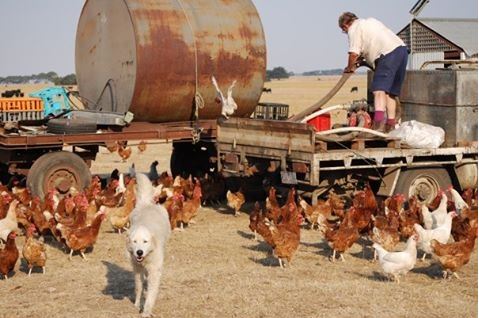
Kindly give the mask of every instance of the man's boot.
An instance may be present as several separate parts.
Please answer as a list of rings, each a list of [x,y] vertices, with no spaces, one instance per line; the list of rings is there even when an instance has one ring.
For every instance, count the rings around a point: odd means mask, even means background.
[[[375,121],[374,120],[372,129],[379,132],[385,132],[385,122],[383,121]]]
[[[391,125],[387,124],[385,126],[385,131],[383,132],[388,133],[391,131],[395,129],[395,125]]]

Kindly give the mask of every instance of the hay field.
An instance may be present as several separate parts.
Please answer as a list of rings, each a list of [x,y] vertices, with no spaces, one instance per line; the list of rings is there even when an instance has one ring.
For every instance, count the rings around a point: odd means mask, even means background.
[[[243,206],[241,214],[235,218],[225,204],[202,207],[195,223],[183,232],[173,232],[168,245],[162,284],[154,312],[156,317],[248,317],[263,318],[296,317],[478,317],[478,264],[477,244],[469,262],[459,273],[461,279],[442,280],[440,267],[434,258],[429,258],[423,263],[418,260],[415,268],[398,284],[384,280],[379,264],[371,262],[371,252],[367,238],[363,237],[345,254],[346,262],[331,263],[328,259],[331,251],[318,232],[307,228],[301,229],[301,243],[290,267],[282,270],[263,241],[255,242],[248,227],[251,202]],[[0,317],[48,317],[53,318],[68,317],[75,318],[140,317],[133,305],[134,292],[132,271],[124,252],[126,234],[113,233],[107,220],[102,226],[96,246],[87,255],[89,260],[84,262],[77,253],[70,262],[67,252],[58,244],[50,240],[47,249],[48,257],[46,274],[42,275],[38,269],[28,278],[24,262],[19,261],[10,279],[0,281]],[[293,108],[306,107],[323,96],[336,81],[293,78],[285,81],[273,82],[265,86],[273,88],[271,93],[261,99],[291,104]],[[139,172],[146,172],[152,160],[159,160],[158,171],[168,170],[171,144],[149,144],[146,151],[140,154],[135,148],[127,162],[123,163],[117,154],[102,150],[92,167],[92,173],[108,173],[116,167],[125,172],[133,162]],[[17,239],[18,248],[23,247],[24,236]],[[343,99],[348,102],[349,89],[345,88]]]

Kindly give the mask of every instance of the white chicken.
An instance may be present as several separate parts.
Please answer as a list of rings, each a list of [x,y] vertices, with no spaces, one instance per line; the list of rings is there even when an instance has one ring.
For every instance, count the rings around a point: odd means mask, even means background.
[[[212,82],[215,87],[216,90],[218,95],[219,101],[220,102],[222,107],[221,113],[227,120],[229,115],[233,115],[237,108],[238,107],[232,96],[233,87],[235,86],[236,82],[236,80],[234,80],[228,89],[226,99],[225,97],[220,89],[218,84],[214,76],[212,76]]]
[[[414,268],[416,262],[417,254],[417,248],[418,234],[413,234],[415,235],[410,236],[407,242],[406,248],[402,251],[394,252],[389,252],[383,248],[380,244],[374,242],[373,246],[378,256],[380,266],[382,267],[383,271],[386,275],[392,275],[397,283],[399,283],[399,276],[404,275],[412,269]]]
[[[460,215],[462,209],[465,208],[470,208],[468,204],[467,204],[459,193],[451,186],[448,187],[448,191],[451,195],[452,201],[454,202],[455,208],[458,214]]]
[[[425,229],[433,229],[445,223],[448,211],[447,210],[447,203],[448,199],[447,196],[444,191],[441,191],[441,200],[439,205],[435,210],[430,212],[430,215],[432,220],[431,227]],[[423,211],[423,218],[425,213]]]
[[[425,261],[426,254],[432,254],[431,240],[435,239],[436,240],[443,244],[447,243],[450,237],[451,232],[452,220],[457,215],[455,211],[450,211],[452,212],[447,213],[445,221],[443,224],[433,229],[425,229],[419,224],[414,224],[415,232],[419,235],[419,239],[418,243],[420,249],[422,249],[424,253],[421,261]]]
[[[421,212],[423,220],[424,228],[427,229],[432,229],[433,223],[433,218],[431,213],[428,208],[425,204],[422,204],[421,207]]]
[[[5,243],[7,240],[8,236],[10,232],[14,231],[18,231],[18,224],[16,214],[16,209],[18,205],[19,201],[15,200],[10,203],[6,216],[2,219],[0,221],[0,237]]]

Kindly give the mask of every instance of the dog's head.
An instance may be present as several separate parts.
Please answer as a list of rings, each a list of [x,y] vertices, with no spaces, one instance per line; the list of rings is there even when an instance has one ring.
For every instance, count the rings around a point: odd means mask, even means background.
[[[156,243],[154,238],[151,233],[147,228],[143,226],[139,226],[134,229],[129,233],[128,242],[128,250],[132,257],[136,259],[137,263],[142,263],[149,254],[155,249]]]

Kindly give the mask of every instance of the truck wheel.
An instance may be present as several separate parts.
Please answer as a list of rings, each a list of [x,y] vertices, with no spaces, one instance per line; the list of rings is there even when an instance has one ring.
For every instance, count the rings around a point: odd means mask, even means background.
[[[80,191],[87,187],[91,179],[91,174],[89,169],[84,160],[74,153],[63,151],[53,152],[43,155],[35,161],[30,170],[27,177],[27,185],[33,195],[36,195],[43,199],[48,190],[55,189],[61,194],[65,194],[73,187]]]
[[[442,168],[430,168],[428,169],[420,168],[405,170],[400,173],[394,193],[402,193],[408,197],[415,196],[419,202],[429,204],[438,194],[441,189],[446,189],[451,183],[450,177],[446,170]]]
[[[92,133],[96,132],[97,127],[96,123],[88,121],[72,118],[55,118],[49,120],[47,124],[47,132],[57,134],[67,134],[88,133]]]

